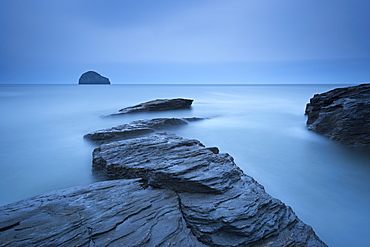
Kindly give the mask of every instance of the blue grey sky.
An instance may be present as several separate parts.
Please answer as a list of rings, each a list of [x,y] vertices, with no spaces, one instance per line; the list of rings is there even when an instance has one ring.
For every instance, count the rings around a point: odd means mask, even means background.
[[[77,83],[78,77],[87,70],[94,70],[110,78],[112,83],[355,83],[370,81],[370,1],[364,0],[183,0],[0,0],[0,83]]]

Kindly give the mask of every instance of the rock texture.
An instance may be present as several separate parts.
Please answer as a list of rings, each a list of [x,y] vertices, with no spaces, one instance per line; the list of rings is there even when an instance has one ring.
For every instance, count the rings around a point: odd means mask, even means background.
[[[110,84],[110,82],[108,78],[102,76],[98,73],[94,71],[88,71],[84,73],[83,73],[79,79],[79,84]]]
[[[208,148],[196,140],[184,139],[175,135],[156,133],[144,137],[107,143],[94,150],[93,157],[94,172],[103,173],[106,178],[119,180],[105,181],[78,187],[57,191],[0,207],[0,246],[149,246],[288,246],[326,246],[315,234],[311,227],[299,220],[291,208],[266,193],[263,187],[252,178],[244,174],[235,164],[232,157],[227,154],[220,154],[217,148]]]
[[[200,242],[208,246],[326,246],[315,234],[310,226],[305,225],[294,213],[291,208],[266,193],[263,187],[252,178],[244,174],[235,164],[232,157],[227,154],[219,154],[217,149],[204,147],[199,141],[185,139],[172,135],[158,133],[150,136],[104,144],[93,151],[93,170],[109,179],[141,178],[144,184],[154,188],[174,191],[178,196],[180,209],[187,226]]]
[[[134,246],[197,246],[202,247],[206,246],[199,241],[187,226],[180,208],[178,195],[174,191],[147,188],[143,188],[141,183],[137,180],[126,180],[99,182],[91,185],[78,187],[57,191],[0,207],[0,246],[14,247],[25,246],[87,246],[91,247],[98,246],[123,246],[127,247]]]
[[[316,94],[307,105],[305,113],[308,117],[307,123],[308,129],[344,144],[353,147],[357,147],[370,148],[370,84],[363,84],[361,85],[343,88],[339,88],[320,94]]]
[[[118,115],[130,113],[141,112],[161,111],[172,110],[191,108],[190,107],[193,101],[192,99],[191,99],[175,98],[177,99],[158,99],[138,104],[138,105],[128,107],[121,109],[116,113],[110,115]]]
[[[84,138],[89,139],[95,142],[100,143],[108,142],[116,140],[128,139],[133,138],[140,136],[160,130],[168,129],[181,126],[186,125],[190,122],[205,119],[198,117],[193,117],[191,118],[158,118],[143,120],[139,120],[129,123],[106,129],[95,131],[91,133],[85,135]]]

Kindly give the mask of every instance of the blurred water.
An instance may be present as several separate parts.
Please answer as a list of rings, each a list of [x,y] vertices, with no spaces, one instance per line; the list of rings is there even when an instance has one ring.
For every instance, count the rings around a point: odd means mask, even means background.
[[[0,132],[1,136],[0,151],[0,205],[12,202],[55,189],[95,182],[91,174],[91,155],[94,145],[84,140],[82,136],[91,131],[110,127],[140,119],[159,117],[181,117],[194,116],[209,117],[206,121],[195,122],[174,131],[181,136],[198,139],[208,146],[218,146],[222,152],[228,152],[234,157],[236,162],[248,175],[252,176],[266,188],[267,192],[292,207],[301,219],[312,226],[319,236],[330,246],[370,246],[370,241],[367,237],[370,227],[370,154],[344,147],[306,130],[304,111],[305,105],[313,95],[340,86],[334,85],[152,85],[0,85]],[[100,116],[112,113],[121,108],[156,98],[173,98],[180,97],[196,99],[191,110],[185,110],[136,114],[106,118]]]

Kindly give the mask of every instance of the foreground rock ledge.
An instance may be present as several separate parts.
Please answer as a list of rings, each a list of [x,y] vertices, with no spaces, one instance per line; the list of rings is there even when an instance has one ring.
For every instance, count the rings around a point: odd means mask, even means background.
[[[138,105],[128,107],[121,109],[116,113],[111,114],[111,116],[116,115],[126,114],[130,113],[143,112],[164,111],[171,110],[185,109],[190,108],[191,105],[193,101],[192,99],[176,98],[174,99],[157,99],[138,104]]]
[[[196,238],[187,227],[180,209],[178,196],[174,191],[148,188],[144,189],[137,179],[100,182],[90,185],[61,190],[1,207],[0,222],[0,246],[112,246],[206,246],[200,242]]]
[[[178,196],[181,211],[187,226],[200,242],[209,246],[326,246],[315,234],[310,226],[305,225],[294,213],[291,208],[266,193],[263,187],[252,178],[244,174],[236,165],[230,155],[218,153],[218,149],[206,147],[198,141],[186,139],[174,135],[162,134],[155,134],[145,137],[108,143],[94,150],[93,157],[93,168],[95,172],[99,173],[109,179],[141,178],[144,184],[154,188],[170,190],[175,192]]]
[[[104,181],[90,185],[61,190],[0,207],[0,246],[224,246],[326,246],[315,234],[311,227],[303,223],[294,213],[291,208],[266,193],[261,185],[252,178],[244,174],[235,164],[232,157],[227,154],[220,154],[216,148],[208,148],[196,140],[190,140],[167,134],[154,134],[144,137],[107,143],[94,150],[93,170],[110,179],[120,178],[120,180]]]
[[[353,147],[370,148],[370,84],[363,84],[361,85],[335,89],[321,94],[317,94],[312,97],[306,107],[305,113],[308,117],[307,123],[308,129],[344,144]]]

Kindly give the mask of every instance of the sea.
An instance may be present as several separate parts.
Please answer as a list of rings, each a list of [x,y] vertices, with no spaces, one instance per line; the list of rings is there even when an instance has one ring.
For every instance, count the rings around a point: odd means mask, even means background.
[[[96,182],[91,172],[92,152],[96,145],[83,138],[84,134],[101,129],[108,128],[140,119],[147,119],[159,117],[205,117],[204,121],[197,121],[170,131],[182,137],[198,139],[207,146],[216,146],[224,153],[228,153],[234,157],[237,165],[248,175],[253,177],[264,186],[267,192],[290,206],[305,223],[311,225],[320,238],[330,246],[338,247],[359,246],[370,246],[370,153],[343,146],[324,137],[307,130],[306,125],[305,106],[313,95],[338,87],[344,87],[350,85],[318,84],[298,84],[276,85],[272,84],[220,85],[133,85],[124,84],[120,85],[0,85],[0,206],[53,190]],[[195,99],[191,109],[159,112],[130,114],[112,117],[105,117],[122,108],[157,98],[179,98],[177,97]]]

